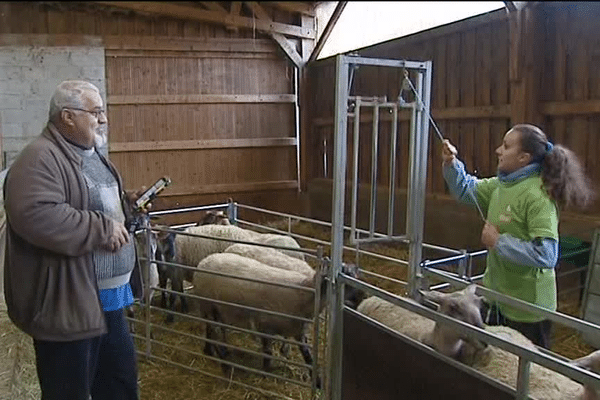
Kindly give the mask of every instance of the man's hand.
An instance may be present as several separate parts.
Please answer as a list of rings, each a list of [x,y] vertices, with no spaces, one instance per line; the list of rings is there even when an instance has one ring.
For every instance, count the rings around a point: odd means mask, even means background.
[[[443,164],[446,165],[450,165],[454,159],[455,159],[458,153],[456,147],[451,144],[449,140],[445,139],[443,142],[442,154]]]
[[[500,235],[497,227],[493,225],[488,222],[486,222],[483,228],[481,236],[481,240],[484,245],[488,248],[494,248],[498,239]]]
[[[147,190],[147,186],[142,186],[139,190],[135,191],[131,190],[129,191],[125,191],[128,200],[132,207],[136,200]],[[151,203],[147,203],[139,212],[146,213],[152,208],[152,204]]]
[[[114,252],[118,251],[123,245],[129,241],[129,233],[123,224],[113,220],[113,230],[106,245],[104,247],[107,251]]]

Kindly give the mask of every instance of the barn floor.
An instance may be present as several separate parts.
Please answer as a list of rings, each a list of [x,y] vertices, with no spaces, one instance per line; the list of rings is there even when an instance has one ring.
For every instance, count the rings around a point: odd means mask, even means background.
[[[139,357],[139,380],[141,400],[177,400],[181,399],[226,400],[254,400],[275,398],[235,384],[165,364],[162,362]],[[0,295],[0,399],[23,400],[39,399],[40,395],[35,368],[35,360],[31,339],[16,328],[7,317],[4,295]],[[580,340],[579,335],[568,328],[556,326],[553,332],[553,351],[569,358],[576,358],[587,354],[594,349]],[[271,378],[257,377],[239,370],[234,372],[235,377],[245,383],[262,387],[275,392],[284,393],[292,399],[310,399],[310,390],[291,384],[276,382]],[[373,260],[361,257],[361,268],[387,276],[403,279],[397,266],[390,263]],[[202,369],[217,376],[223,376],[217,363],[200,357],[182,357],[176,361],[183,365]],[[560,311],[566,314],[577,316],[578,312],[576,293],[570,298],[561,298]],[[327,232],[304,227],[300,224],[294,226],[293,231],[304,235],[326,240]],[[201,328],[190,324],[186,327],[184,321],[177,322],[169,328],[186,331],[201,336]],[[189,350],[201,353],[203,348],[196,342],[183,343],[184,339],[175,339],[170,344],[184,347]],[[298,379],[301,373],[288,366],[275,365],[275,369],[282,375]],[[376,283],[374,279],[365,279],[389,291],[399,293],[399,288],[391,284]],[[248,358],[242,364],[255,367],[259,366],[259,361]],[[345,261],[350,262],[355,258],[351,253],[344,253]],[[253,339],[232,336],[232,340],[250,341]],[[169,355],[169,349],[159,350],[160,354]],[[313,243],[300,243],[306,247],[314,247]],[[143,350],[143,342],[138,342],[139,349]],[[393,253],[392,257],[405,258]],[[384,249],[378,247],[377,252],[381,253]],[[300,359],[296,349],[296,359]],[[142,329],[137,331],[144,334]]]

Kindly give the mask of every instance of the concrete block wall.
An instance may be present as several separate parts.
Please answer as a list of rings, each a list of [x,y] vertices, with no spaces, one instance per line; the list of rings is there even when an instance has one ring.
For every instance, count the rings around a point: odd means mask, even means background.
[[[106,100],[105,65],[104,47],[78,46],[52,47],[20,46],[2,46],[0,50],[0,137],[2,141],[2,156],[0,160],[2,168],[9,167],[22,149],[34,138],[39,135],[47,121],[49,101],[57,85],[64,80],[73,79],[85,80],[94,84],[100,89],[103,99]]]

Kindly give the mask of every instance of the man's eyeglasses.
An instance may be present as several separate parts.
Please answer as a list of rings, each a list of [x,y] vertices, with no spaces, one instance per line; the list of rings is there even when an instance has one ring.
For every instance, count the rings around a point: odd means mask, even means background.
[[[105,115],[106,111],[102,109],[98,110],[87,110],[78,108],[70,107],[64,107],[64,109],[76,110],[83,111],[87,113],[91,114],[97,119],[99,119],[101,115]]]

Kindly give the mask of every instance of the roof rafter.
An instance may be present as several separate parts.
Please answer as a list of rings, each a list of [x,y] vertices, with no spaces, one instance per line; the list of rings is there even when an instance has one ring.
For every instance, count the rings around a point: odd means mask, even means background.
[[[283,35],[279,33],[270,32],[270,34],[273,38],[280,46],[292,61],[298,68],[302,68],[304,64],[302,57],[298,53],[294,45]],[[252,11],[256,17],[260,20],[272,22],[272,20],[264,9],[256,2],[245,2]]]
[[[166,16],[182,19],[216,23],[227,26],[233,26],[253,29],[255,28],[268,33],[273,33],[307,39],[316,40],[316,30],[295,25],[286,24],[263,19],[255,19],[232,14],[225,11],[204,10],[199,8],[184,6],[172,3],[158,2],[143,2],[97,1],[93,3],[124,9],[131,10],[143,13]]]

